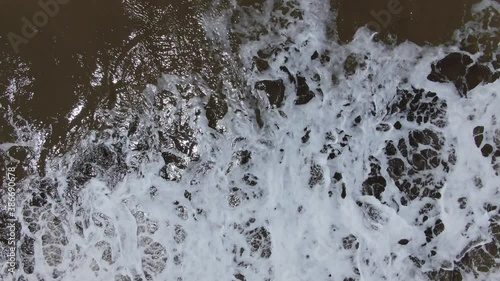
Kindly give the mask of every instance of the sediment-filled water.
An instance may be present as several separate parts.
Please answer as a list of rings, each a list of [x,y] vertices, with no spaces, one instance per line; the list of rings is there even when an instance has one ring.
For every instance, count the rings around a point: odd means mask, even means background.
[[[16,95],[33,81],[8,78],[2,100],[2,142],[0,152],[6,174],[9,167],[16,167],[16,272],[10,273],[8,262],[8,232],[3,231],[0,246],[6,254],[0,258],[2,280],[414,280],[499,280],[500,216],[499,212],[500,132],[500,98],[498,33],[500,4],[486,0],[472,6],[469,17],[444,44],[415,43],[361,26],[348,42],[338,37],[339,13],[329,1],[298,1],[229,1],[187,5],[183,14],[196,24],[192,27],[172,26],[172,30],[193,30],[180,41],[179,33],[157,36],[154,46],[139,45],[119,55],[135,67],[112,63],[112,74],[98,63],[89,84],[111,81],[102,100],[94,101],[83,93],[66,114],[57,115],[67,123],[58,129],[64,137],[54,137],[54,128],[18,113],[26,96]],[[168,10],[152,9],[142,21],[156,21],[152,26],[166,24]],[[160,79],[141,77],[141,70],[155,68]],[[28,66],[10,61],[17,71],[27,71]],[[8,204],[8,192],[2,192],[3,208]],[[143,6],[129,1],[129,12]],[[9,216],[4,212],[0,224],[7,226]],[[183,5],[170,5],[172,11],[182,11]],[[156,36],[154,28],[143,34]]]

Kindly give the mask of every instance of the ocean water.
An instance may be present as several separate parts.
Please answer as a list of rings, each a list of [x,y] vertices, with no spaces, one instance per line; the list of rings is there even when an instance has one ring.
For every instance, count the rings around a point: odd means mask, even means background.
[[[498,33],[498,2],[485,0],[473,7],[475,18],[454,34],[454,44],[422,47],[411,42],[393,43],[364,27],[357,30],[352,42],[340,45],[329,29],[337,18],[328,1],[297,1],[239,4],[232,2],[213,4],[199,17],[210,45],[206,46],[221,69],[216,79],[198,73],[162,75],[155,84],[149,84],[137,96],[118,95],[114,108],[100,108],[94,115],[97,125],[90,129],[74,127],[72,141],[67,150],[52,151],[43,162],[45,175],[36,173],[48,131],[19,118],[9,107],[3,114],[14,130],[16,141],[0,144],[4,157],[14,164],[13,150],[21,146],[29,153],[25,177],[17,184],[18,270],[9,274],[6,256],[1,257],[1,280],[283,280],[499,280],[500,216],[499,212],[500,132],[497,116],[500,111],[500,82],[494,79],[500,54],[494,35]],[[447,61],[450,55],[466,67],[466,72],[442,83]],[[67,118],[75,118],[82,109],[78,104]],[[484,72],[472,72],[480,66],[490,69],[488,80]],[[474,37],[487,39],[466,45]],[[477,48],[477,52],[465,53],[468,48]]]

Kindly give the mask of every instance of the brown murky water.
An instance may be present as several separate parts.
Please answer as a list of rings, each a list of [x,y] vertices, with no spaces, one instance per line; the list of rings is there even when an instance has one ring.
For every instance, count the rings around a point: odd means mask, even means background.
[[[399,42],[408,40],[421,45],[426,44],[436,45],[448,42],[451,38],[454,31],[462,26],[466,22],[472,19],[470,11],[472,5],[480,2],[473,0],[440,1],[422,0],[372,0],[350,1],[338,1],[332,0],[332,6],[337,6],[339,11],[338,30],[340,39],[344,41],[349,40],[358,28],[367,24],[369,28],[384,33],[389,33],[397,36]]]
[[[25,20],[32,22],[38,20],[43,23],[43,18],[36,18],[37,13],[43,10],[38,1],[24,0],[20,1],[2,0],[0,4],[0,87],[2,104],[11,104],[15,111],[29,121],[52,127],[52,133],[45,147],[66,143],[67,131],[74,127],[91,126],[92,115],[98,106],[112,106],[116,101],[118,92],[139,93],[147,83],[154,83],[161,73],[186,74],[196,72],[211,76],[209,49],[203,47],[207,43],[198,19],[198,10],[204,6],[174,1],[151,1],[147,0],[129,1],[112,0],[108,1],[86,1],[72,0],[65,4],[59,4],[48,8],[55,12],[31,39],[16,41],[13,36],[34,33],[31,29],[25,27]],[[82,104],[81,112],[74,118],[67,118],[75,104]],[[10,141],[8,127],[4,122],[0,139],[4,141]]]
[[[209,1],[145,0],[42,0],[54,4],[48,8],[52,14],[45,18],[38,16],[43,9],[37,0],[0,0],[0,94],[1,112],[9,105],[18,114],[30,122],[52,128],[41,162],[53,146],[63,150],[65,144],[71,143],[69,132],[72,128],[93,127],[93,115],[99,107],[113,107],[118,101],[122,92],[132,96],[141,92],[147,83],[154,83],[161,74],[168,73],[187,76],[197,72],[215,88],[219,83],[218,75],[222,70],[214,58],[214,51],[200,23],[200,13],[210,7]],[[359,0],[353,1],[331,0],[331,7],[338,11],[337,26],[332,27],[333,34],[340,42],[349,42],[358,28],[366,25],[373,30],[379,31],[383,36],[394,35],[399,43],[408,40],[421,45],[427,44],[434,45],[445,44],[451,40],[454,31],[471,19],[470,8],[478,0]],[[13,141],[10,126],[0,116],[0,143]],[[25,21],[42,23],[36,32]],[[81,112],[71,117],[71,111],[77,104],[81,105]],[[237,0],[247,4],[261,0]],[[499,38],[491,38],[493,43]]]
[[[197,16],[200,9],[207,5],[191,2],[167,1],[122,1],[118,0],[100,1],[59,0],[63,4],[53,1],[58,7],[48,6],[54,15],[48,17],[47,23],[30,39],[21,42],[13,41],[11,33],[21,36],[25,25],[23,18],[32,21],[42,9],[38,1],[26,0],[0,0],[0,89],[4,94],[1,99],[2,104],[12,102],[18,113],[29,120],[52,126],[52,137],[46,148],[65,141],[66,131],[72,127],[81,125],[99,104],[106,103],[112,105],[118,90],[139,91],[148,83],[154,82],[161,73],[189,74],[192,70],[214,77],[218,70],[211,69],[209,50],[203,48],[207,42]],[[366,25],[375,30],[396,35],[399,41],[409,40],[419,44],[439,44],[449,41],[453,31],[470,19],[470,6],[477,1],[470,0],[420,1],[411,0],[343,1],[332,0],[330,5],[338,9],[338,38],[342,41],[348,41],[359,27]],[[69,121],[67,117],[73,107],[79,102],[84,105],[81,114]],[[1,140],[5,142],[8,138],[3,129]],[[15,99],[8,101],[7,94],[15,95]],[[43,24],[43,18],[36,19]]]

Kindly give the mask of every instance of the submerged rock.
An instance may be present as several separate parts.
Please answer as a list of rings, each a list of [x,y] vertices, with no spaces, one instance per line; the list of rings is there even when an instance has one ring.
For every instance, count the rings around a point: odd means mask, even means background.
[[[380,174],[381,168],[379,160],[374,157],[370,157],[370,167],[371,167],[370,171],[369,176],[363,183],[363,187],[362,194],[365,195],[373,196],[379,200],[382,200],[381,196],[385,189],[387,185],[386,179]]]
[[[285,87],[283,83],[283,80],[279,79],[281,80],[266,80],[260,81],[255,83],[255,89],[264,91],[266,94],[269,100],[270,104],[275,106],[279,108],[280,107],[282,106],[284,100],[285,92]]]
[[[487,66],[475,63],[469,55],[461,53],[452,53],[432,65],[432,69],[427,78],[430,81],[442,83],[452,82],[461,96],[467,96],[468,91],[473,89],[482,83],[490,83],[494,81],[494,78],[491,71]]]
[[[310,91],[310,89],[306,81],[305,77],[299,75],[295,78],[297,78],[297,91],[296,93],[297,99],[293,102],[297,105],[301,105],[306,104],[315,97],[315,96],[314,92]]]
[[[210,97],[208,102],[205,108],[206,112],[206,118],[208,119],[208,123],[209,127],[213,129],[217,129],[217,124],[219,120],[220,120],[227,114],[228,110],[228,106],[226,101],[223,95],[221,94],[212,94]]]
[[[91,179],[95,177],[105,177],[109,183],[114,184],[125,174],[126,169],[126,165],[121,145],[117,144],[112,145],[98,144],[89,148],[81,154],[76,162],[73,165],[69,174],[68,181],[68,186],[76,188],[80,188],[86,184]]]
[[[271,251],[272,248],[270,232],[264,227],[259,227],[261,228],[256,228],[250,231],[246,232],[246,240],[251,248],[251,252],[260,254],[260,257],[266,259],[270,257],[272,252]]]

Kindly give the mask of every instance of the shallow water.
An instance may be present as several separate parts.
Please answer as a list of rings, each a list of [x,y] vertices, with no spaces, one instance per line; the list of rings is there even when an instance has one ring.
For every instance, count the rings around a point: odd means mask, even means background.
[[[448,5],[446,16],[430,14],[444,8],[402,1],[402,9],[378,35],[360,26],[374,19],[370,11],[384,15],[384,2],[356,7],[327,1],[260,1],[185,3],[128,1],[106,4],[86,5],[69,2],[53,20],[16,55],[6,45],[2,65],[4,86],[1,155],[6,167],[17,167],[17,267],[12,280],[283,280],[489,280],[499,278],[499,174],[500,132],[496,115],[500,108],[498,73],[498,2],[484,1],[468,10],[472,3]],[[51,46],[53,53],[42,56],[36,46]],[[6,261],[1,277],[10,278]],[[2,246],[7,246],[7,232],[2,232]],[[85,13],[95,14],[95,21],[86,20]],[[58,29],[78,31],[69,36]]]

